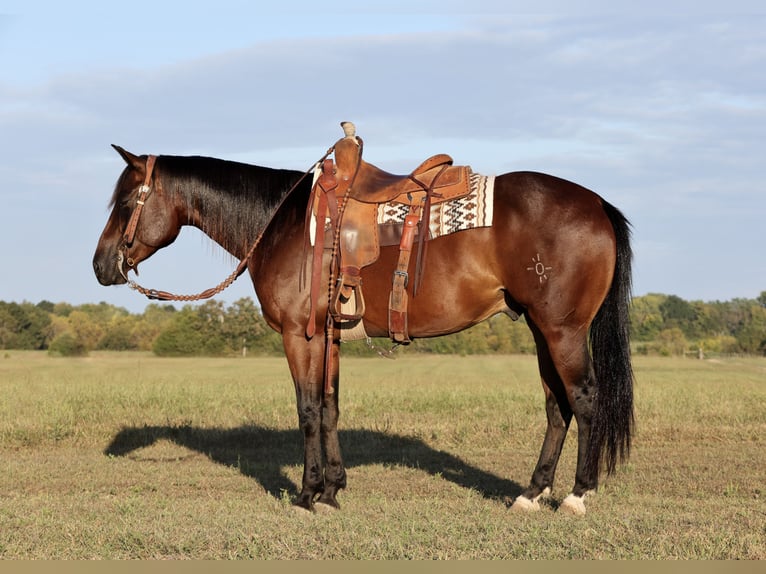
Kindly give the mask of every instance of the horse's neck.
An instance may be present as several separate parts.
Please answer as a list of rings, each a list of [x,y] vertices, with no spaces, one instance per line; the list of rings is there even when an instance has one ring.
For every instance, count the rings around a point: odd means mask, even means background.
[[[250,203],[236,199],[224,191],[213,192],[208,188],[204,194],[197,190],[187,191],[177,197],[181,224],[195,227],[236,258],[243,258],[249,247],[261,233],[268,220],[268,216],[258,211],[255,202]]]
[[[255,241],[259,239],[283,201],[283,196],[270,197],[253,192],[250,196],[243,193],[237,194],[229,190],[214,187],[207,182],[197,180],[186,189],[177,182],[170,182],[170,188],[179,190],[176,200],[180,213],[181,224],[194,226],[236,258],[243,258]],[[253,189],[260,187],[253,182]]]

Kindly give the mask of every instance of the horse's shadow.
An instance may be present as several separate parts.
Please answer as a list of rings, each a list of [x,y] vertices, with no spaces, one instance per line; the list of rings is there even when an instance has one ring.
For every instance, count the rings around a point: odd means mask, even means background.
[[[128,427],[118,432],[104,452],[110,456],[127,456],[139,449],[150,446],[163,439],[203,454],[219,464],[235,467],[244,475],[254,479],[271,495],[278,498],[284,493],[295,494],[300,489],[286,474],[284,469],[302,460],[302,438],[298,430],[280,430],[248,425],[231,429],[203,428],[184,425],[180,426],[156,426]],[[443,478],[463,487],[473,489],[486,498],[499,499],[516,498],[523,490],[519,484],[476,467],[449,453],[435,449],[415,438],[371,430],[352,429],[339,432],[344,451],[344,461],[348,467],[378,464],[415,468]]]

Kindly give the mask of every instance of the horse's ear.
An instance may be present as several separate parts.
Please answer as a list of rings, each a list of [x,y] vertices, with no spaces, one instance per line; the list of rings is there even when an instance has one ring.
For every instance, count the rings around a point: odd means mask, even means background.
[[[125,161],[128,165],[133,167],[136,169],[145,169],[146,162],[139,157],[127,151],[121,147],[114,144],[112,146],[119,154]]]

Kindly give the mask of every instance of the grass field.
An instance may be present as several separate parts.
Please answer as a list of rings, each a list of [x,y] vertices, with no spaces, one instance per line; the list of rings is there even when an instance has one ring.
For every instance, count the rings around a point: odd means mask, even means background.
[[[708,361],[639,357],[635,359],[637,434],[631,459],[588,500],[588,515],[577,518],[555,511],[574,481],[574,432],[565,446],[553,500],[533,515],[509,513],[509,504],[528,481],[537,457],[545,426],[542,396],[533,357],[401,357],[397,359],[343,359],[341,434],[350,485],[340,496],[342,511],[301,517],[290,509],[302,474],[302,439],[297,429],[293,390],[284,359],[160,359],[144,354],[98,354],[82,359],[56,359],[41,353],[8,351],[0,363],[0,559],[175,558],[216,559],[549,558],[766,559],[766,359],[727,359]]]

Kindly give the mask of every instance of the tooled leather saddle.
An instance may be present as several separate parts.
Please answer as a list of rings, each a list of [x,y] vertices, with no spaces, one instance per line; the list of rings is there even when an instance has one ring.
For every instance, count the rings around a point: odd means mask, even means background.
[[[396,343],[409,343],[407,316],[410,290],[415,297],[424,270],[431,206],[469,195],[471,169],[467,166],[453,166],[453,159],[444,153],[432,156],[407,175],[391,174],[362,159],[363,141],[356,135],[353,123],[342,122],[345,136],[333,146],[334,159],[324,159],[313,188],[306,223],[315,217],[316,231],[313,248],[311,291],[311,313],[306,332],[309,337],[314,336],[315,312],[322,272],[322,252],[329,247],[332,251],[337,279],[332,286],[329,312],[336,322],[359,322],[363,317],[366,309],[362,286],[361,270],[378,259],[381,245],[399,245],[399,259],[393,274],[388,310],[389,336]],[[384,227],[377,224],[378,207],[382,204],[397,204],[408,212],[403,223],[392,232],[390,224]],[[414,281],[410,282],[410,257],[417,238],[417,258],[414,275]]]

